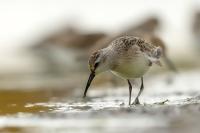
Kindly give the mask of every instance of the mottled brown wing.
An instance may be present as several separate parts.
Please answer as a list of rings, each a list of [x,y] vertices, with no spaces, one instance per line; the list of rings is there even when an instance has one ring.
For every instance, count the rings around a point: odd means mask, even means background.
[[[128,50],[133,48],[135,44],[136,45],[140,48],[140,50],[143,52],[152,53],[150,52],[155,51],[153,50],[157,48],[155,46],[151,44],[146,42],[144,39],[132,36],[123,36],[125,37],[121,37],[117,39],[114,41],[113,41],[112,45],[116,45],[114,46],[116,50],[119,50],[128,51]]]

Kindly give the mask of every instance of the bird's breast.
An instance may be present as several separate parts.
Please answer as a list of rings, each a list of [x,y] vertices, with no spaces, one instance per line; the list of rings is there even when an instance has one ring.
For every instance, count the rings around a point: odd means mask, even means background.
[[[111,68],[111,72],[118,76],[122,77],[123,78],[129,79],[133,78],[137,78],[141,77],[146,73],[150,66],[149,67],[149,62],[148,58],[147,58],[143,55],[137,55],[139,56],[134,56],[127,58],[118,58],[116,63],[115,64],[115,68],[114,66],[112,70]]]

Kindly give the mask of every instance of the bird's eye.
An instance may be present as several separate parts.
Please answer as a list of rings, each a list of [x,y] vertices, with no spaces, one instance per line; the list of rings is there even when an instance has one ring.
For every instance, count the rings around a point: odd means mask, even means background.
[[[97,68],[99,64],[99,62],[95,63],[94,67]]]

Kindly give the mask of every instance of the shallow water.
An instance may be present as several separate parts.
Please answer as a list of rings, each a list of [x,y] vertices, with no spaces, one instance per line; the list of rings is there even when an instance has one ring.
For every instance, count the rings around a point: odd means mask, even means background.
[[[117,88],[98,89],[94,89],[94,85],[89,91],[87,100],[81,98],[81,93],[70,95],[64,90],[59,90],[51,92],[50,90],[32,90],[28,91],[10,90],[5,90],[0,92],[0,133],[33,133],[37,132],[44,133],[62,133],[71,132],[75,133],[90,132],[107,132],[112,133],[125,132],[138,132],[142,133],[145,132],[156,133],[175,132],[173,133],[199,132],[200,128],[200,122],[199,118],[200,114],[200,95],[199,90],[200,88],[199,83],[200,75],[198,71],[174,75],[173,74],[172,82],[169,82],[169,75],[159,76],[152,79],[146,79],[145,90],[141,97],[141,105],[128,106],[128,90],[127,86]],[[133,97],[133,101],[137,89],[134,88]],[[81,91],[77,89],[79,93]]]

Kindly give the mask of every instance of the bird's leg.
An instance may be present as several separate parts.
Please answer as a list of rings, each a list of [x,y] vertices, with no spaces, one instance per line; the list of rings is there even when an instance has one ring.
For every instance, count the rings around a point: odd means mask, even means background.
[[[142,76],[141,79],[141,84],[140,89],[138,95],[137,94],[135,101],[131,104],[140,104],[139,99],[139,97],[144,89],[143,78]]]
[[[131,105],[131,98],[132,90],[132,86],[129,80],[126,81],[128,81],[129,89],[129,105]]]
[[[171,60],[166,56],[164,56],[164,60],[167,65],[169,68],[170,69],[175,72],[178,72],[177,69]]]

